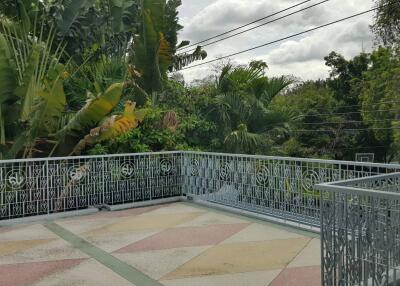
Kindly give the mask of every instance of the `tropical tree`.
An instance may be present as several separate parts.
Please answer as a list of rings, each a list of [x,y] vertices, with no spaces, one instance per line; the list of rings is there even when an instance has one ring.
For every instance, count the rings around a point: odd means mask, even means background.
[[[154,101],[154,92],[160,92],[163,88],[163,82],[167,80],[167,72],[180,69],[196,60],[204,59],[207,55],[199,46],[193,53],[184,53],[179,55],[175,55],[178,48],[182,47],[189,44],[186,40],[177,46],[177,33],[183,27],[178,24],[177,9],[181,5],[181,1],[172,0],[168,1],[140,0],[140,20],[138,24],[139,33],[133,37],[132,64],[137,71],[139,84],[146,93],[153,96]]]
[[[362,106],[361,110],[363,119],[370,129],[372,134],[377,142],[377,146],[382,146],[374,152],[383,161],[391,162],[399,156],[400,146],[399,136],[400,128],[399,122],[400,118],[400,58],[390,49],[379,48],[378,50],[373,52],[370,57],[371,63],[369,70],[364,73],[364,79],[362,83],[359,87],[360,91],[360,98],[362,102]]]
[[[63,50],[60,45],[53,53],[52,49],[55,33],[54,31],[46,36],[43,33],[43,24],[32,23],[24,3],[18,1],[16,17],[12,19],[2,16],[0,20],[0,47],[1,61],[0,77],[6,80],[2,81],[1,104],[1,130],[2,156],[13,158],[23,150],[23,156],[29,156],[36,151],[36,146],[43,143],[47,134],[53,132],[56,128],[66,102],[63,83],[67,75],[65,66],[59,60]],[[39,34],[35,34],[36,29],[40,30]]]
[[[354,137],[343,131],[343,129],[349,128],[345,116],[341,115],[342,105],[336,98],[335,93],[331,90],[326,82],[321,80],[316,82],[312,81],[301,83],[292,88],[287,94],[276,97],[273,102],[272,107],[275,111],[281,112],[285,114],[290,114],[293,119],[289,125],[289,129],[288,136],[282,138],[281,146],[284,154],[297,157],[313,157],[320,158],[341,159],[348,154],[356,150],[347,150],[354,145]]]
[[[284,77],[276,78],[267,78],[266,73],[267,64],[261,61],[253,61],[247,66],[234,66],[230,64],[224,66],[217,80],[215,90],[215,95],[208,109],[209,118],[216,122],[218,122],[225,148],[225,151],[253,153],[271,148],[271,139],[276,137],[277,132],[283,131],[285,124],[290,119],[284,114],[275,112],[269,108],[271,101],[286,88],[291,84],[291,80]]]
[[[0,140],[2,156],[7,158],[39,156],[76,154],[96,143],[110,140],[135,127],[143,120],[144,112],[131,110],[136,105],[130,101],[142,97],[142,104],[151,99],[151,95],[162,90],[164,82],[167,78],[167,71],[174,69],[174,65],[182,66],[201,57],[190,54],[179,59],[175,58],[177,33],[180,28],[176,11],[181,1],[157,1],[153,0],[133,1],[112,0],[108,1],[82,0],[45,1],[27,0],[20,1],[4,0],[0,6],[0,75]]]
[[[40,14],[39,6],[33,6],[34,15],[29,14],[32,7],[18,1],[16,5],[16,12],[11,19],[4,11],[0,20],[0,78],[2,79],[0,96],[1,110],[0,128],[1,134],[2,157],[7,158],[39,156],[45,156],[50,154],[65,155],[70,153],[81,138],[89,130],[101,122],[120,102],[124,83],[113,84],[103,92],[97,84],[99,95],[92,96],[84,108],[71,117],[61,131],[57,132],[60,128],[67,103],[64,84],[70,74],[68,71],[71,58],[66,63],[64,53],[66,45],[61,42],[55,45],[58,31],[54,25],[48,29],[44,26],[49,23],[38,21]]]
[[[375,0],[377,11],[376,11],[374,24],[372,25],[372,29],[375,33],[379,41],[383,43],[386,47],[399,48],[400,40],[400,3],[396,1],[388,0]]]

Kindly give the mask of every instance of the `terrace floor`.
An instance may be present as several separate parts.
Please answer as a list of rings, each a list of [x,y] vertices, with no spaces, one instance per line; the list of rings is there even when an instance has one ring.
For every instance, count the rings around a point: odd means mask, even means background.
[[[0,286],[46,285],[57,286],[77,285],[92,286],[123,286],[127,285],[146,286],[160,285],[175,286],[268,286],[313,286],[320,285],[320,247],[317,235],[297,230],[188,203],[175,203],[115,212],[102,212],[92,215],[57,220],[53,222],[35,223],[0,229]]]

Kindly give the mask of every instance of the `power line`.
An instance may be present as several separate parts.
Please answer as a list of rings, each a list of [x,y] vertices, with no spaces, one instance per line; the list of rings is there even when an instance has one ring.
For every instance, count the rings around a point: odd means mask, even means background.
[[[356,147],[348,148],[348,147],[346,148],[335,146],[335,149],[348,150],[365,150],[376,149],[380,148],[385,149],[389,147],[387,146],[376,146],[360,147]]]
[[[296,33],[286,37],[260,45],[241,51],[237,52],[224,56],[208,61],[191,66],[184,68],[180,70],[185,70],[204,65],[211,63],[234,56],[258,49],[262,47],[268,46],[285,40],[292,38],[318,30],[338,23],[367,14],[371,12],[375,11],[380,8],[377,7],[372,9],[349,16],[329,23],[315,27],[316,28],[309,29],[302,32]],[[394,2],[398,4],[398,1]],[[390,5],[394,4],[393,2],[392,4],[388,4]]]
[[[353,105],[343,106],[339,106],[339,108],[357,107],[367,107],[373,105],[387,104],[390,103],[400,103],[400,101],[385,101],[387,102],[382,102],[370,104],[362,105],[363,104],[359,105]]]
[[[280,14],[286,11],[290,10],[294,8],[302,5],[308,2],[313,1],[311,0],[307,0],[279,11],[269,15],[253,21],[244,25],[238,27],[222,33],[211,37],[200,41],[190,45],[178,49],[178,51],[181,50],[187,49],[191,47],[196,46],[200,44],[219,37],[241,29],[261,21],[272,17]]]
[[[377,122],[392,122],[397,121],[395,122],[400,122],[400,120],[398,119],[387,119],[385,120],[369,120],[368,122],[360,121],[354,121],[336,122],[325,122],[307,123],[300,123],[303,125],[321,125],[338,124],[355,124],[360,123]]]
[[[389,128],[369,128],[351,129],[345,129],[331,130],[327,129],[323,130],[310,130],[304,129],[294,130],[290,130],[290,132],[297,132],[301,133],[308,132],[312,133],[315,132],[338,132],[336,131],[345,132],[355,132],[360,131],[379,130],[386,130],[384,131],[393,130],[400,130],[400,127],[393,127]]]
[[[267,22],[248,29],[242,31],[228,36],[209,43],[202,45],[202,47],[204,47],[212,45],[234,37],[248,32],[267,25],[278,21],[289,17],[299,13],[310,9],[330,1],[331,0],[325,0],[306,7],[291,13],[275,19]],[[183,52],[176,55],[181,55],[196,50],[196,48],[195,48]]]
[[[352,112],[334,113],[329,113],[323,114],[319,113],[315,114],[308,114],[300,115],[294,118],[297,119],[307,117],[327,116],[337,115],[341,115],[360,114],[369,113],[384,112],[388,112],[399,111],[399,109],[389,109],[385,110],[374,110],[362,111]]]
[[[382,102],[369,104],[363,105],[362,104],[352,105],[342,106],[338,105],[337,107],[338,109],[342,108],[357,107],[368,107],[377,105],[393,103],[400,103],[400,101],[384,101]]]
[[[356,147],[334,146],[331,150],[336,150],[334,151],[343,150],[353,150],[351,151],[364,150],[381,149],[385,149],[390,147],[386,146],[376,146],[360,147]]]
[[[323,116],[340,115],[357,114],[366,113],[383,112],[396,111],[399,109],[391,109],[387,110],[369,110],[363,111],[353,112],[333,113],[327,113],[305,114],[295,117],[296,119],[309,116],[310,117]],[[340,106],[337,108],[359,107],[374,107],[378,105],[386,104],[391,103],[400,103],[400,101],[385,101],[387,102],[382,102],[364,105],[356,105]]]

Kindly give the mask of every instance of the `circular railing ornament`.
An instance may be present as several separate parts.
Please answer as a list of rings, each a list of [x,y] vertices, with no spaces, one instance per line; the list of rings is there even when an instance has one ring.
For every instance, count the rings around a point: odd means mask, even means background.
[[[169,159],[162,159],[160,163],[160,170],[163,175],[166,175],[171,173],[173,169],[173,164],[171,160]]]
[[[7,173],[6,180],[8,186],[13,189],[20,189],[24,187],[26,182],[26,176],[24,171],[20,170],[12,170]]]
[[[267,166],[261,166],[257,168],[256,179],[257,185],[259,185],[264,186],[268,184],[269,180],[269,170]]]
[[[132,162],[125,162],[121,164],[120,169],[121,176],[126,179],[130,178],[134,176],[134,170],[135,172],[134,166]]]
[[[198,159],[191,159],[190,170],[191,177],[192,176],[198,176],[199,174],[199,170],[200,164]]]
[[[68,173],[69,178],[74,181],[77,182],[81,181],[89,172],[90,170],[89,166],[85,165],[83,165],[78,167],[74,167],[74,166],[69,168]]]
[[[315,185],[319,183],[321,181],[319,176],[317,172],[312,170],[308,170],[303,173],[302,184],[305,189],[309,190],[313,190]]]
[[[227,180],[229,175],[231,171],[231,167],[229,163],[225,163],[220,169],[220,179],[223,180]]]

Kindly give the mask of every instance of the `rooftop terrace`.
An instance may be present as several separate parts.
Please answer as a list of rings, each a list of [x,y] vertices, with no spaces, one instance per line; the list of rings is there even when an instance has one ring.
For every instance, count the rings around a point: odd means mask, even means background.
[[[190,203],[174,203],[113,212],[100,212],[96,214],[39,223],[33,223],[0,229],[0,286],[49,285],[78,285],[93,286],[126,285],[149,286],[156,285],[179,286],[197,285],[218,286],[224,285],[281,286],[287,285],[308,286],[320,285],[320,243],[318,235],[246,217],[224,212]]]
[[[157,285],[212,285],[337,286],[400,286],[400,165],[308,159],[191,152],[164,152],[137,154],[0,161],[0,226],[9,225],[0,229],[0,285],[134,285],[138,286]]]

